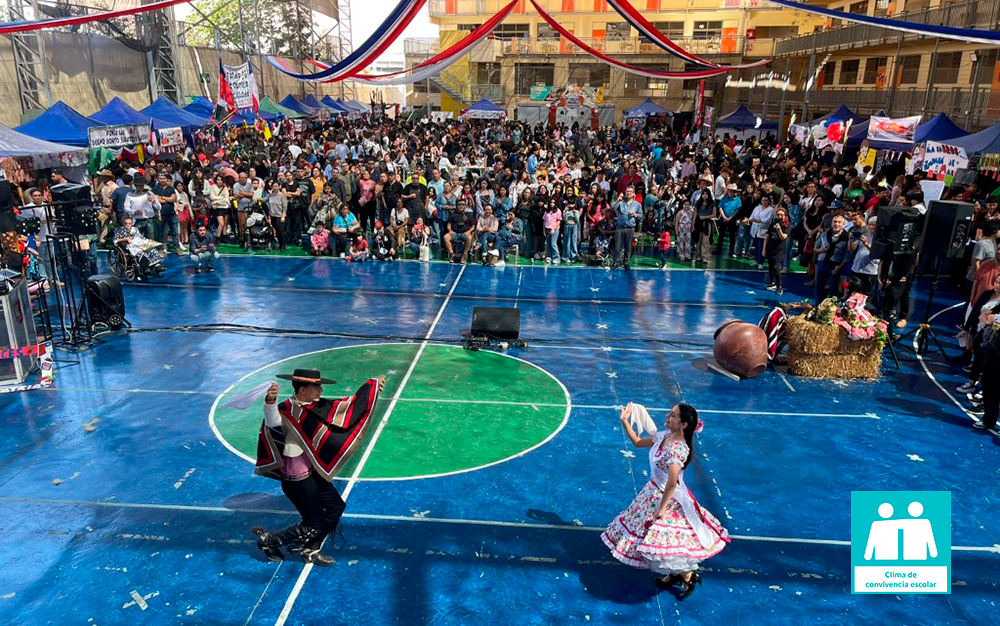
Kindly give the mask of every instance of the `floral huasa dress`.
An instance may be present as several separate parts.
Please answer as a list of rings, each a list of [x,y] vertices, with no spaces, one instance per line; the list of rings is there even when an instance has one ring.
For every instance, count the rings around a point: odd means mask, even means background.
[[[656,513],[666,484],[670,465],[683,466],[689,454],[688,445],[681,441],[668,442],[661,447],[670,432],[663,432],[654,436],[654,441],[649,453],[651,478],[625,511],[619,514],[600,536],[615,558],[628,565],[662,574],[681,573],[696,570],[700,562],[719,553],[730,540],[728,532],[712,514],[699,506],[684,482],[682,471],[673,496],[666,507],[666,520],[657,520]]]

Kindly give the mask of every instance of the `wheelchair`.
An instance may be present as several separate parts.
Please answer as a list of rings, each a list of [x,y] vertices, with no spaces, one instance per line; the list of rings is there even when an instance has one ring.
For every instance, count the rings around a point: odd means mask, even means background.
[[[139,259],[128,248],[126,244],[116,244],[108,253],[108,262],[110,270],[116,277],[129,281],[141,281],[151,276],[161,277],[165,269],[162,263],[162,258],[155,255],[163,245],[161,244],[149,251],[150,257]]]

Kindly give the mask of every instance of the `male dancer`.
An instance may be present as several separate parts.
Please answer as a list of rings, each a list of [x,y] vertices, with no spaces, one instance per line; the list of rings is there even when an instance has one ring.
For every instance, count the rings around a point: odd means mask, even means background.
[[[264,402],[264,418],[259,437],[255,473],[280,480],[283,492],[302,516],[301,522],[279,531],[269,532],[258,526],[251,529],[258,537],[258,546],[271,561],[284,559],[280,546],[296,545],[304,561],[320,565],[332,565],[335,560],[319,551],[324,539],[335,530],[345,509],[345,502],[330,481],[362,439],[379,395],[386,385],[384,377],[367,380],[354,396],[336,400],[322,399],[322,385],[336,382],[322,377],[318,370],[296,369],[292,375],[278,375],[279,379],[292,380],[294,396],[277,404],[278,383],[271,384]]]

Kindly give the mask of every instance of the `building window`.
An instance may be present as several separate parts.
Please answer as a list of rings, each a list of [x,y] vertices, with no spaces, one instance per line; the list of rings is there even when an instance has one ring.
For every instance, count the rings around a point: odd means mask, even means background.
[[[930,6],[930,0],[905,0],[904,6],[903,8],[905,13],[910,13],[927,10]]]
[[[574,0],[562,0],[561,4],[562,8],[562,12],[566,13],[570,13],[574,12]]]
[[[588,86],[596,88],[610,83],[610,67],[605,64],[571,64],[569,68],[569,84],[573,85]]]
[[[654,12],[659,12],[661,9],[661,0],[647,0],[646,7],[647,11]]]
[[[934,81],[935,84],[954,84],[958,82],[960,67],[962,62],[963,52],[952,52],[948,53],[939,53],[937,60]]]
[[[515,65],[515,79],[516,93],[519,95],[525,95],[530,93],[530,88],[535,85],[545,85],[549,86],[553,85],[554,77],[554,64],[525,64],[519,63]]]
[[[851,3],[848,8],[848,12],[854,14],[863,15],[867,14],[868,6],[868,2],[863,0],[863,1]]]
[[[884,73],[887,62],[887,57],[873,57],[866,59],[863,77],[862,84],[873,85],[878,83],[879,74]]]
[[[560,35],[557,31],[547,24],[538,24],[537,29],[537,37],[541,40],[560,40]]]
[[[473,31],[481,26],[481,24],[457,24],[457,30]]]
[[[615,22],[611,23],[607,23],[605,29],[606,33],[605,37],[609,40],[624,40],[630,38],[630,26],[625,22]]]
[[[840,78],[840,84],[845,85],[855,85],[857,82],[860,65],[860,60],[845,60],[842,64]]]
[[[496,85],[500,84],[500,63],[480,63],[476,65],[476,83],[481,84],[485,84]]]
[[[492,33],[496,39],[507,40],[523,38],[528,38],[530,34],[530,25],[526,24],[499,24]]]
[[[715,21],[705,22],[694,22],[693,39],[698,40],[715,40],[720,38],[722,33],[722,21]]]
[[[643,76],[630,73],[625,73],[625,91],[664,90],[669,89],[669,81],[665,79]],[[659,70],[665,69],[663,65],[657,65],[639,64],[636,66],[644,69]]]
[[[832,85],[834,78],[836,70],[836,61],[833,61],[826,63],[823,69],[823,79],[822,84],[827,85]]]
[[[608,7],[607,0],[594,0],[594,12],[608,12]]]
[[[921,63],[921,55],[909,55],[899,57],[900,71],[899,84],[916,84],[919,76]]]
[[[652,22],[653,26],[667,37],[673,39],[682,38],[684,35],[684,28],[685,24],[682,20],[678,22]],[[645,43],[652,43],[652,41],[643,35],[640,35],[640,39]]]

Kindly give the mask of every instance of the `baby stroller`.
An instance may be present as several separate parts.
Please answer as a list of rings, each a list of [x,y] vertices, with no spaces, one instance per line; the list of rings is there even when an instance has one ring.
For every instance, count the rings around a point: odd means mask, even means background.
[[[277,244],[277,239],[272,225],[267,215],[267,205],[262,202],[257,202],[253,207],[250,214],[247,218],[246,224],[248,236],[246,242],[246,250],[253,251],[254,249],[273,250]]]

